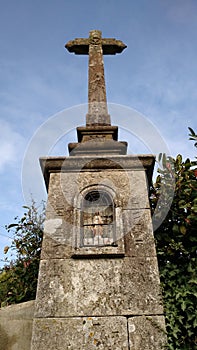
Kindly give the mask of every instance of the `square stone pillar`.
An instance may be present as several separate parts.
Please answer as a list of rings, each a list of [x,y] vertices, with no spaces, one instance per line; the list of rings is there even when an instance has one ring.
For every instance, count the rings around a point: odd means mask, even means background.
[[[152,174],[154,162],[154,157],[150,155],[144,156],[113,156],[88,157],[75,156],[71,157],[44,158],[40,160],[48,192],[48,199],[38,284],[31,350],[86,350],[100,349],[111,350],[158,350],[163,349],[166,339],[157,260],[151,221],[151,216],[148,195],[148,181]],[[96,214],[97,221],[93,221]]]

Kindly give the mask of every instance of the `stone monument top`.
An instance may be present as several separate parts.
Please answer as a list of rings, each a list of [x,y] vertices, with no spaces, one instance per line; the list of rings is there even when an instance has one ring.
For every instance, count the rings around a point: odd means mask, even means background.
[[[104,70],[103,55],[115,55],[116,53],[120,53],[127,47],[122,41],[111,38],[102,38],[102,33],[98,30],[92,30],[89,34],[89,38],[79,38],[69,41],[65,46],[69,52],[72,52],[78,55],[80,54],[85,55],[83,54],[89,55],[89,67],[88,90],[88,113],[86,117],[86,126],[99,125],[111,125],[110,118],[107,108],[106,90],[105,83]]]
[[[96,153],[109,154],[126,154],[127,144],[126,142],[118,142],[118,127],[111,125],[110,115],[108,113],[105,81],[104,70],[103,55],[115,55],[116,53],[120,53],[127,47],[122,41],[111,38],[102,38],[102,33],[98,30],[92,30],[89,34],[89,38],[79,38],[69,41],[65,46],[68,51],[72,53],[84,55],[84,54],[89,55],[88,94],[88,113],[86,116],[86,127],[77,127],[78,143],[71,143],[68,145],[70,154],[74,155],[78,154],[92,154]]]

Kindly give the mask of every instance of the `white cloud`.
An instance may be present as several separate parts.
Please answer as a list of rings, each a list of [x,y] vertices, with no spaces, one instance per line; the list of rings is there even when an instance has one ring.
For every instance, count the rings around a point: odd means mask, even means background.
[[[1,139],[0,148],[0,172],[4,171],[7,166],[12,166],[17,161],[21,158],[21,154],[22,148],[24,144],[24,140],[22,136],[14,130],[10,124],[4,120],[0,120],[1,129],[0,130]]]

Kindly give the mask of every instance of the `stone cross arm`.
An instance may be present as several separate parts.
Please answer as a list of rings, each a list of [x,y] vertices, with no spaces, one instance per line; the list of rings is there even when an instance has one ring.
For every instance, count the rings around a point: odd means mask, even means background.
[[[88,105],[89,103],[88,113],[86,119],[86,125],[111,125],[110,118],[107,109],[106,88],[105,86],[104,69],[103,55],[115,55],[116,53],[120,53],[127,47],[122,41],[111,38],[102,38],[102,32],[98,30],[92,30],[89,34],[89,38],[77,38],[68,42],[65,46],[68,51],[75,54],[80,55],[89,55],[89,65],[88,69],[89,73],[88,84]]]
[[[120,40],[119,40],[112,38],[102,38],[101,41],[102,48],[104,56],[105,55],[114,55],[117,53],[121,53],[127,46]],[[89,46],[92,44],[89,38],[78,38],[68,42],[65,46],[69,52],[82,55],[80,54],[88,55],[89,53]]]

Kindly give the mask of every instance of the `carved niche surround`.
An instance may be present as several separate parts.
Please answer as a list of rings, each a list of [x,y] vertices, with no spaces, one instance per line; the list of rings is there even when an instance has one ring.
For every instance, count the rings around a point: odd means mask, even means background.
[[[73,258],[82,257],[88,257],[92,256],[100,257],[108,255],[117,257],[118,256],[123,257],[125,253],[124,240],[123,234],[122,213],[121,203],[117,200],[118,196],[113,189],[105,185],[96,184],[85,187],[74,199],[74,216],[73,239]],[[111,205],[113,208],[112,210],[113,220],[110,220],[109,226],[111,233],[113,229],[113,232],[110,236],[110,242],[106,239],[109,237],[105,234],[103,241],[99,244],[98,238],[96,243],[94,245],[93,241],[94,231],[91,236],[88,244],[84,239],[84,231],[88,225],[88,228],[94,230],[95,222],[84,224],[84,216],[88,217],[87,216],[87,212],[85,207],[84,209],[84,200],[87,201],[88,196],[93,193],[97,193],[101,195],[101,198],[104,194],[105,196],[111,199]],[[100,213],[102,218],[103,223],[99,226],[102,226],[106,233],[108,228],[103,226],[108,226],[104,222],[104,211],[106,210],[104,207],[103,212]],[[99,236],[103,236],[100,233]]]

